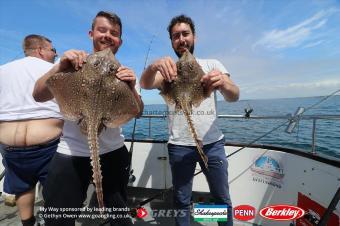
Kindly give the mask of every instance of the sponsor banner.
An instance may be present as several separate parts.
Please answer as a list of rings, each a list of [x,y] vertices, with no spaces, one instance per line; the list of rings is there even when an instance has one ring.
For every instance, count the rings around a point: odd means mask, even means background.
[[[325,212],[326,211],[326,207],[325,207],[303,194],[299,192],[298,195],[298,201],[297,206],[305,210],[305,212],[306,212],[304,217],[297,220],[296,222],[296,226],[313,226],[319,224],[321,218]],[[327,225],[332,226],[338,226],[340,221],[340,219],[338,215],[333,212],[331,214],[328,222]]]
[[[227,221],[228,206],[226,205],[211,205],[195,204],[194,207],[194,221],[199,222],[223,222]]]
[[[266,207],[261,209],[259,213],[262,217],[270,220],[283,221],[292,220],[300,218],[305,214],[304,210],[298,207],[290,205],[286,205],[282,204],[280,205],[274,205]]]
[[[254,207],[249,205],[240,205],[233,208],[234,218],[241,221],[247,221],[251,220],[255,218],[255,215],[256,211]]]

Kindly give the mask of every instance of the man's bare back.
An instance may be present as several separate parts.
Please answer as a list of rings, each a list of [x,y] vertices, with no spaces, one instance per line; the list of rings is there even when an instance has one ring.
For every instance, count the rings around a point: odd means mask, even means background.
[[[10,146],[17,147],[32,146],[30,145],[42,144],[54,139],[60,136],[62,131],[63,124],[63,120],[51,118],[49,119],[23,120],[21,121],[4,121],[0,122],[0,143]]]

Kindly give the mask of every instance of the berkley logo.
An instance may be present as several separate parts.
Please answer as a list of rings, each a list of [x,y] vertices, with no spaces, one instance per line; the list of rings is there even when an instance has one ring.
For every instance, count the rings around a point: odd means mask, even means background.
[[[302,209],[298,207],[289,205],[272,205],[274,206],[269,206],[262,209],[259,212],[261,216],[267,219],[274,220],[282,221],[289,220],[297,219],[302,217],[305,213],[306,212]]]
[[[233,208],[234,216],[235,219],[243,221],[248,221],[255,218],[255,208],[249,205],[240,205]]]

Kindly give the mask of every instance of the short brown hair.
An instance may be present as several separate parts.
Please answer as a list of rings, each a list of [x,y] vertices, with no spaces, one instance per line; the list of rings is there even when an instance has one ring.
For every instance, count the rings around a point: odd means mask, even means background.
[[[26,56],[30,54],[30,51],[36,49],[40,47],[45,47],[46,45],[45,43],[47,42],[52,43],[52,41],[46,37],[45,37],[41,35],[34,34],[30,34],[25,37],[23,41],[22,47]]]
[[[119,25],[120,29],[120,38],[122,34],[122,25],[120,17],[114,13],[105,11],[101,11],[99,12],[98,12],[96,16],[93,20],[92,25],[92,30],[93,30],[95,26],[97,16],[98,17],[104,17],[110,21],[112,23],[110,24],[115,24]]]

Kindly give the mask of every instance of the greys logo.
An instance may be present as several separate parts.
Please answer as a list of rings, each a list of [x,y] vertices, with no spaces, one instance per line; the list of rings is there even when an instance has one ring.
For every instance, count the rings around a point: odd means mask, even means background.
[[[144,218],[148,216],[154,218],[165,218],[182,217],[186,216],[186,211],[182,210],[174,209],[151,209],[147,207],[140,207],[142,208],[133,209],[133,211],[131,211],[131,216],[134,217],[140,218]]]
[[[186,216],[186,212],[184,210],[170,209],[160,209],[158,210],[152,210],[151,212],[151,216],[155,218],[168,217],[182,217]]]

